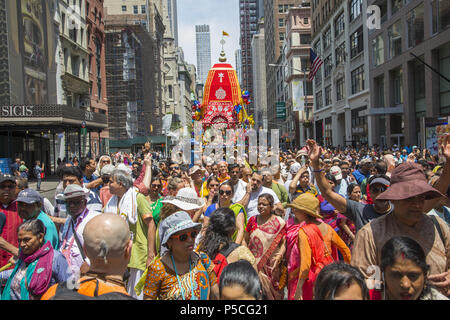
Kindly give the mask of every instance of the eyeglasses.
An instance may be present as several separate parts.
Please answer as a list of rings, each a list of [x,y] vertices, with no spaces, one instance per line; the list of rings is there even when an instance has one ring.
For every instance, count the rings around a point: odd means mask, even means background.
[[[375,193],[379,193],[383,192],[387,190],[387,187],[381,186],[382,187],[378,187],[372,186],[374,187],[370,187],[369,190],[371,192]]]
[[[177,170],[181,169],[177,166],[178,167],[172,167],[170,168],[171,172],[173,170]]]
[[[198,231],[193,231],[189,232],[177,235],[172,235],[172,238],[179,240],[180,242],[184,242],[188,239],[188,235],[191,239],[193,239],[194,241],[198,234]]]
[[[232,194],[232,191],[230,190],[225,191],[223,190],[219,190],[219,194],[222,195],[227,194],[225,195],[229,195],[228,196]]]
[[[112,162],[108,160],[103,160],[102,163],[106,163],[109,164]]]

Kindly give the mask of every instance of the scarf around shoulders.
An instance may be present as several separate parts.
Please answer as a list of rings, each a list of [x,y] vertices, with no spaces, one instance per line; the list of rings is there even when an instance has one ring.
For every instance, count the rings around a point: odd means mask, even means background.
[[[19,259],[6,285],[2,296],[2,300],[11,300],[11,284],[16,274],[22,263],[26,263],[28,265],[25,277],[20,281],[21,291],[21,300],[29,300],[30,296],[41,296],[47,291],[52,277],[52,268],[53,264],[54,250],[49,240],[48,242],[31,255],[24,255],[22,251],[19,252]]]

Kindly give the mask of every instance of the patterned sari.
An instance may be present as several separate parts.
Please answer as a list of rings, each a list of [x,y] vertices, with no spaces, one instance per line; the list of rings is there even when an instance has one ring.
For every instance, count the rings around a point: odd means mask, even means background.
[[[284,255],[286,250],[286,224],[284,220],[276,215],[273,215],[268,221],[262,225],[257,225],[257,216],[252,216],[248,222],[246,230],[250,235],[248,247],[255,257],[258,272],[261,282],[264,295],[269,300],[281,300],[283,297],[283,288],[285,284],[285,277],[287,272],[284,259]]]
[[[214,265],[207,255],[202,252],[199,253],[195,252],[192,255],[196,257],[192,271],[179,276],[181,285],[183,289],[182,291],[180,287],[175,272],[163,263],[160,259],[156,259],[148,268],[143,293],[147,296],[155,300],[183,300],[183,291],[187,300],[208,300],[212,286],[216,284],[216,276],[214,272]],[[191,295],[193,291],[194,296]]]

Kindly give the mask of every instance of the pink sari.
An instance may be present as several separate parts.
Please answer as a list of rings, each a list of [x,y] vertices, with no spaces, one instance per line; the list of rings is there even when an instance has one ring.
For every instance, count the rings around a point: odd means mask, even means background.
[[[293,301],[298,282],[298,278],[300,263],[300,255],[298,245],[298,233],[301,226],[305,224],[304,222],[296,224],[294,218],[290,217],[287,222],[286,229],[286,236],[287,246],[286,253],[288,273],[288,299]]]
[[[264,294],[268,300],[279,300],[283,298],[283,294],[282,275],[285,269],[284,263],[284,256],[286,248],[285,242],[286,231],[285,227],[286,225],[285,221],[280,217],[273,215],[267,222],[262,225],[257,225],[256,216],[252,217],[248,222],[246,231],[250,233],[250,237],[248,247],[254,256],[256,260],[255,264],[257,265],[258,274],[261,281]]]

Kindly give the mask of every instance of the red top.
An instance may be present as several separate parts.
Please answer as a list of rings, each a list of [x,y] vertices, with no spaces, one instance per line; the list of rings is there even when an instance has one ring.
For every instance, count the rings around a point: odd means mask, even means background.
[[[9,206],[5,208],[4,206],[0,205],[0,211],[4,212],[6,217],[5,223],[1,237],[14,246],[18,248],[18,235],[17,228],[22,224],[23,220],[19,217],[17,209],[17,204],[14,200]],[[7,264],[9,260],[12,256],[12,254],[0,249],[0,268]]]

